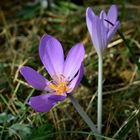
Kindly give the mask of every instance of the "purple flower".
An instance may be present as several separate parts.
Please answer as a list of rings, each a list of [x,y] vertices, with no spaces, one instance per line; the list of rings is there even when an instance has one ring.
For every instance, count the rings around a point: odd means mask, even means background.
[[[117,19],[118,17],[118,11],[116,5],[112,5],[109,10],[107,14],[102,10],[99,17],[95,15],[91,8],[87,8],[86,13],[86,21],[88,29],[89,32],[93,43],[96,50],[98,54],[98,55],[102,55],[102,54],[107,47],[108,44],[116,32],[119,27],[120,23]]]
[[[59,41],[53,37],[49,35],[44,35],[41,39],[40,43],[39,52],[40,57],[42,62],[52,79],[50,81],[45,78],[37,72],[31,68],[27,66],[22,66],[24,67],[20,68],[20,72],[28,83],[34,88],[38,89],[39,90],[44,90],[49,93],[44,94],[30,98],[29,103],[29,104],[35,111],[40,112],[46,112],[50,110],[57,102],[65,99],[69,93],[71,93],[77,86],[80,82],[83,76],[83,64],[82,64],[84,57],[85,52],[84,47],[82,43],[79,43],[72,47],[67,56],[65,62],[64,60],[64,56],[63,49]]]

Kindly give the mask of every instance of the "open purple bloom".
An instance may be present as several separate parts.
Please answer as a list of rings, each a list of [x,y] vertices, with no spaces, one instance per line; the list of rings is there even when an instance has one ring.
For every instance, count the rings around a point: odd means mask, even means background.
[[[91,37],[93,43],[96,50],[98,54],[98,55],[102,55],[102,54],[107,47],[108,44],[116,32],[119,27],[120,23],[117,19],[118,17],[118,11],[116,5],[112,5],[109,10],[107,14],[102,10],[100,14],[100,16],[96,16],[94,12],[93,12],[91,8],[87,8],[86,13],[86,19],[87,27]]]
[[[44,94],[37,96],[31,97],[29,101],[29,104],[35,111],[40,112],[46,112],[50,110],[58,101],[61,101],[65,99],[69,93],[73,91],[77,86],[80,82],[83,76],[83,64],[82,64],[84,57],[85,52],[84,47],[82,43],[79,43],[72,47],[68,54],[66,58],[66,60],[64,60],[64,56],[63,49],[59,41],[55,38],[49,35],[44,35],[41,39],[40,41],[39,54],[42,62],[52,79],[51,81],[48,80],[38,73],[38,72],[27,66],[24,66],[20,68],[20,72],[28,83],[29,84],[34,88],[35,88],[39,90],[44,90],[49,93]]]

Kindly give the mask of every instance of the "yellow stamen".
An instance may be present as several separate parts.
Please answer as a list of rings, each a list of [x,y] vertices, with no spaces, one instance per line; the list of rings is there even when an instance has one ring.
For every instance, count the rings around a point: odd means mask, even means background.
[[[58,75],[59,76],[55,75],[53,76],[54,80],[53,81],[49,83],[49,87],[54,90],[57,94],[60,94],[67,93],[67,91],[71,88],[68,86],[69,82],[67,80],[66,82],[65,76],[64,76],[62,74]]]

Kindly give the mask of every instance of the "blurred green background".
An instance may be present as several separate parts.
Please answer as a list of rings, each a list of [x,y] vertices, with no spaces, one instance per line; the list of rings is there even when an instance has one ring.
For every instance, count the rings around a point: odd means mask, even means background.
[[[40,37],[45,33],[55,36],[62,44],[66,54],[71,47],[78,42],[83,42],[86,50],[86,54],[84,64],[84,77],[81,83],[73,93],[81,105],[94,122],[96,122],[97,108],[96,106],[97,102],[96,92],[97,88],[98,66],[98,58],[93,46],[86,26],[85,15],[86,8],[90,6],[97,15],[103,9],[107,10],[111,4],[117,4],[119,11],[119,19],[121,22],[120,30],[124,35],[127,41],[125,42],[117,33],[109,44],[106,54],[104,56],[104,65],[103,112],[103,135],[110,138],[120,140],[140,140],[140,115],[139,111],[140,107],[140,73],[136,63],[139,62],[140,50],[140,0],[122,0],[77,0],[73,1],[67,0],[56,0],[49,2],[47,7],[38,0],[26,0],[22,1],[18,0],[6,0],[4,1],[0,1],[0,140],[72,140],[93,140],[94,136],[90,134],[90,130],[79,115],[74,109],[69,99],[59,103],[50,111],[47,113],[37,113],[28,106],[28,99],[32,96],[39,95],[41,92],[29,87],[19,72],[19,67],[23,65],[31,66],[45,76],[48,77],[47,73],[42,64],[39,58],[38,49]],[[126,42],[129,46],[126,45]]]

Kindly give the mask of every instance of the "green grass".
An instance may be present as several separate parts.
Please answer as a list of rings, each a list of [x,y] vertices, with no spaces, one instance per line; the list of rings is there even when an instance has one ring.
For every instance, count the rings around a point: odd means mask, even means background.
[[[43,67],[38,55],[39,38],[45,33],[53,35],[60,40],[66,53],[75,43],[82,41],[85,45],[86,53],[84,64],[84,78],[78,88],[73,93],[81,105],[95,123],[97,113],[96,109],[97,99],[95,94],[97,89],[98,65],[97,55],[93,47],[86,27],[85,16],[85,11],[87,6],[91,6],[98,13],[103,8],[107,9],[112,2],[116,2],[119,6],[121,25],[120,29],[126,39],[127,44],[117,33],[111,42],[104,58],[104,74],[103,117],[103,134],[107,139],[128,140],[126,139],[139,140],[140,138],[140,115],[139,111],[140,105],[140,73],[137,66],[139,62],[140,50],[140,31],[139,6],[137,2],[129,1],[110,1],[106,2],[90,1],[84,2],[84,6],[78,6],[68,2],[57,2],[58,5],[55,8],[42,11],[39,5],[35,5],[31,7],[27,6],[27,3],[20,2],[18,5],[16,0],[3,4],[0,10],[0,88],[0,139],[5,140],[13,139],[14,140],[45,140],[49,139],[62,140],[71,140],[69,139],[79,140],[83,139],[90,140],[94,138],[94,135],[89,132],[91,131],[74,109],[69,99],[59,103],[50,111],[47,113],[38,113],[33,111],[28,105],[28,100],[31,96],[40,94],[40,91],[31,88],[24,80],[19,71],[19,67],[23,65],[28,65],[39,71],[39,72],[47,77],[49,76]]]

